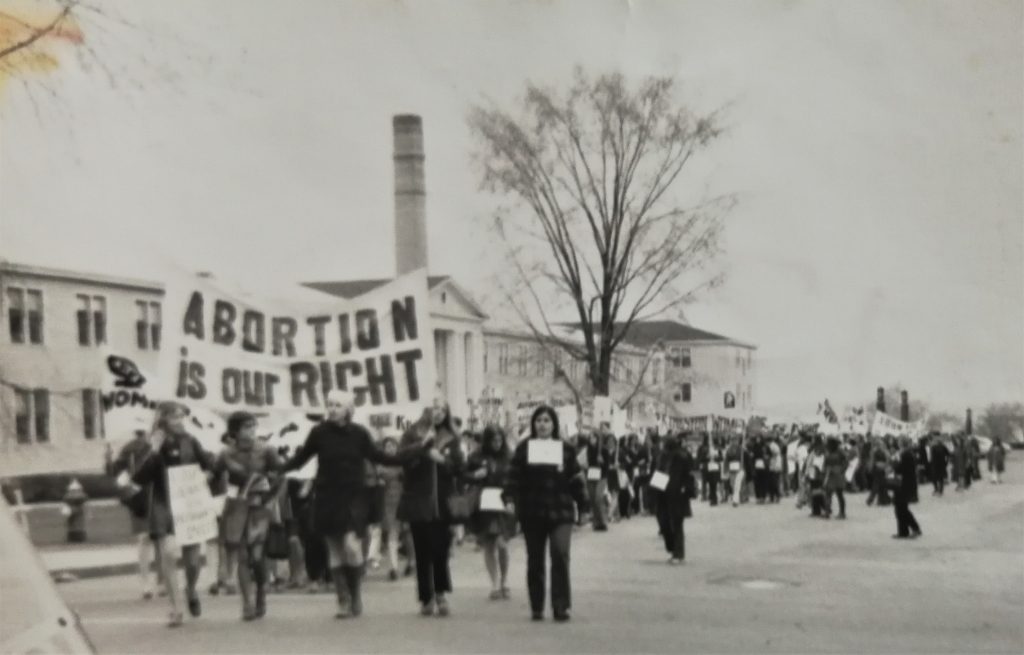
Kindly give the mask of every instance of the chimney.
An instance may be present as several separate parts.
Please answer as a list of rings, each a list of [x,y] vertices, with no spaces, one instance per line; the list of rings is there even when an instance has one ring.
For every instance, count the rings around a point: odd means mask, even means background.
[[[417,269],[427,267],[427,242],[425,208],[424,158],[422,120],[419,115],[395,115],[393,119],[395,188],[395,249],[397,274],[401,275]]]

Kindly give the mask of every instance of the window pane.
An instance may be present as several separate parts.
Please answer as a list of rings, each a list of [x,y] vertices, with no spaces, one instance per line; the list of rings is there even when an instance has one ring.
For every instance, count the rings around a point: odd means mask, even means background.
[[[85,439],[92,439],[96,437],[95,422],[96,417],[95,412],[95,391],[88,389],[82,390],[83,425]]]
[[[161,315],[161,305],[158,303],[150,303],[150,322],[153,324],[158,325],[162,324]]]
[[[14,389],[15,406],[16,428],[17,441],[22,444],[31,443],[30,408],[31,402],[29,394],[26,390],[20,389]]]
[[[140,320],[136,322],[136,330],[137,344],[138,348],[144,350],[149,348],[149,326],[147,322]]]
[[[686,348],[682,350],[682,367],[691,367],[691,358],[690,349]]]
[[[43,389],[36,389],[33,393],[35,420],[35,436],[37,442],[45,442],[49,441],[49,395],[47,390]]]
[[[9,327],[12,343],[24,343],[24,293],[22,289],[14,288],[7,288],[8,305]]]
[[[95,341],[97,345],[106,343],[106,316],[104,312],[96,311],[93,316],[94,321]]]
[[[79,344],[85,346],[90,345],[89,314],[85,309],[79,309],[76,315],[77,321]]]
[[[150,326],[151,332],[151,346],[153,350],[158,350],[160,347],[161,325],[157,324],[153,324]]]
[[[30,343],[37,344],[43,343],[42,326],[43,328],[43,308],[42,293],[37,290],[29,290],[27,293],[27,311],[29,339]]]
[[[138,320],[148,324],[149,319],[148,313],[149,303],[145,301],[136,301],[136,305],[138,310]]]

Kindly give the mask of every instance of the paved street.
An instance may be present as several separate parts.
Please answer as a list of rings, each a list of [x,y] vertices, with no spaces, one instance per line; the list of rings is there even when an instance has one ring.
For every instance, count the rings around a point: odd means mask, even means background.
[[[811,520],[788,499],[778,506],[709,507],[698,502],[693,521],[687,521],[687,564],[673,569],[666,564],[653,519],[643,518],[614,525],[609,533],[576,532],[573,545],[574,619],[569,625],[530,623],[525,599],[523,542],[517,540],[513,554],[513,601],[488,602],[482,559],[469,544],[458,550],[454,564],[453,616],[445,620],[418,617],[412,579],[389,583],[376,574],[365,590],[366,616],[356,621],[335,621],[333,598],[328,595],[288,594],[271,596],[269,616],[258,624],[241,624],[237,598],[204,598],[204,617],[175,631],[165,629],[166,603],[139,601],[132,578],[105,578],[60,585],[61,592],[81,616],[97,648],[104,653],[403,652],[407,653],[578,652],[865,652],[910,653],[1023,652],[1024,554],[1022,547],[1024,512],[1024,462],[1017,451],[1008,464],[1007,482],[1000,487],[978,482],[970,492],[933,499],[929,487],[921,486],[921,503],[913,507],[925,533],[921,540],[900,542],[890,539],[895,527],[891,508],[866,508],[863,495],[851,496],[848,522]]]

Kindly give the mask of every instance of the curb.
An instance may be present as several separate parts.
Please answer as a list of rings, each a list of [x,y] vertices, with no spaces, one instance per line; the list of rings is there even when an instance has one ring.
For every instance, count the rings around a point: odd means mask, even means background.
[[[90,567],[53,569],[49,571],[51,578],[58,584],[97,578],[136,575],[138,571],[138,565],[135,561]],[[205,566],[210,562],[205,556],[200,559],[200,566]],[[183,568],[180,561],[177,568]]]

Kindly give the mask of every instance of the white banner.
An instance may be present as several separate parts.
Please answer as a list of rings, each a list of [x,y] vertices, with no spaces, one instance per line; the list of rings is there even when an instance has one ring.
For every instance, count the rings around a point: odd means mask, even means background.
[[[886,435],[918,437],[925,433],[925,423],[924,418],[914,422],[905,422],[894,418],[880,411],[876,411],[872,424],[871,431],[872,435],[877,436],[884,436]]]
[[[165,303],[164,344],[161,355],[161,396],[221,411],[245,410],[260,413],[277,411],[323,413],[325,394],[334,389],[353,391],[359,414],[390,413],[416,418],[435,393],[433,337],[429,316],[426,272],[421,270],[401,277],[354,299],[333,298],[297,287],[294,294],[303,300],[268,300],[228,288],[211,278],[196,277],[168,285]]]
[[[197,464],[180,465],[167,468],[167,478],[170,508],[173,519],[176,542],[180,545],[200,544],[217,537],[216,511],[210,493],[205,474]]]

